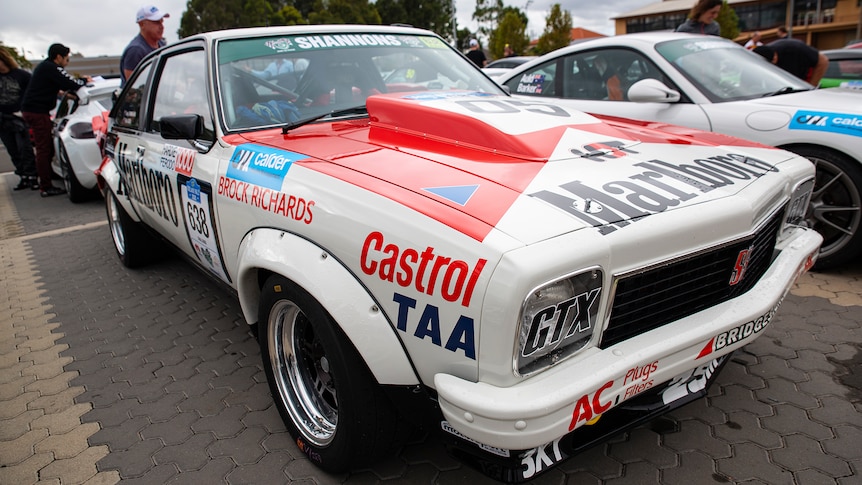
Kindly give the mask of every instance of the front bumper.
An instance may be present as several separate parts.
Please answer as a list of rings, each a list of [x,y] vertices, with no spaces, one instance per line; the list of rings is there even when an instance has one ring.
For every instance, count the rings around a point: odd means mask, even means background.
[[[453,429],[469,439],[493,448],[505,450],[526,450],[550,444],[640,395],[644,395],[672,379],[733,351],[754,340],[769,323],[775,311],[800,274],[813,264],[822,238],[813,230],[795,229],[798,233],[784,247],[757,284],[743,295],[603,350],[593,348],[566,362],[537,374],[511,387],[497,387],[481,382],[471,382],[446,374],[436,374],[434,380],[442,413]]]

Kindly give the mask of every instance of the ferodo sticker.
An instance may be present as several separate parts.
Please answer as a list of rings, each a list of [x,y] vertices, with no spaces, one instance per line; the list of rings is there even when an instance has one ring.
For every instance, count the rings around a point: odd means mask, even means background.
[[[165,144],[160,159],[160,165],[167,170],[172,170],[187,176],[191,176],[192,171],[196,157],[197,151],[192,149],[175,146],[176,145]]]
[[[199,262],[226,282],[230,282],[222,257],[219,245],[216,228],[212,215],[213,211],[212,198],[212,187],[207,183],[179,174],[177,180],[181,203],[181,210],[185,224],[189,242],[196,255]]]
[[[795,130],[807,130],[829,132],[853,136],[862,137],[862,116],[846,114],[803,110],[799,110],[794,114],[788,129]]]

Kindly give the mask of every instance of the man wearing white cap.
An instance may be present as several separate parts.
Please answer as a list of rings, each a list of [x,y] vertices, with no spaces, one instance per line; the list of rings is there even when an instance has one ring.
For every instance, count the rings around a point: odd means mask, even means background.
[[[147,5],[138,10],[136,17],[140,30],[139,34],[129,43],[123,52],[120,61],[121,82],[123,85],[142,59],[148,54],[156,49],[165,45],[163,19],[169,17],[168,13],[162,11],[154,5]]]
[[[480,68],[484,67],[487,63],[487,59],[484,53],[480,48],[478,41],[475,39],[471,39],[469,42],[470,49],[466,55],[470,60]]]

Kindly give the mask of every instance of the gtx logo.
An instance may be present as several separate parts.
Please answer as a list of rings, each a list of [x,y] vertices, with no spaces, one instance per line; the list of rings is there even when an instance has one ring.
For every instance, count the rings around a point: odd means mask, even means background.
[[[728,284],[731,286],[738,284],[743,278],[748,266],[750,260],[750,256],[754,248],[752,246],[739,252],[734,268],[733,273]]]

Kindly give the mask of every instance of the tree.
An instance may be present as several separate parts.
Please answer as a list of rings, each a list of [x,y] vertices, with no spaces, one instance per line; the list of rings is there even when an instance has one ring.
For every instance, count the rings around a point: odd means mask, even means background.
[[[520,55],[526,51],[529,46],[529,38],[526,34],[527,22],[523,15],[519,15],[520,11],[508,10],[501,19],[496,29],[491,33],[489,45],[489,50],[494,58],[501,58],[504,54],[504,49],[507,44],[512,48],[515,53]]]
[[[730,39],[734,39],[740,34],[739,22],[739,18],[734,9],[728,5],[727,0],[724,1],[716,20],[719,24],[721,37]]]
[[[188,0],[185,11],[181,17],[180,28],[177,33],[180,38],[203,32],[233,28],[267,26],[274,25],[293,25],[306,23],[300,10],[293,6],[285,5],[284,0]]]
[[[496,29],[498,19],[501,18],[501,14],[505,7],[503,5],[502,0],[476,0],[476,6],[472,17],[479,25],[479,30],[482,34],[487,35],[491,32]]]
[[[375,6],[380,16],[381,23],[386,25],[399,23],[411,25],[420,28],[431,30],[451,42],[453,33],[452,23],[453,19],[452,2],[448,0],[376,0]]]
[[[19,54],[16,48],[9,46],[4,45],[2,41],[0,41],[0,48],[6,51],[18,64],[22,69],[28,69],[32,67],[32,65],[24,56]]]
[[[308,18],[309,24],[354,24],[377,25],[381,24],[380,16],[373,4],[369,4],[367,0],[316,0],[313,11],[308,14]]]
[[[553,5],[550,12],[546,18],[546,25],[536,47],[536,54],[541,55],[565,46],[569,45],[571,39],[572,19],[570,13],[562,10],[560,4],[558,3]]]

